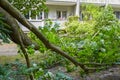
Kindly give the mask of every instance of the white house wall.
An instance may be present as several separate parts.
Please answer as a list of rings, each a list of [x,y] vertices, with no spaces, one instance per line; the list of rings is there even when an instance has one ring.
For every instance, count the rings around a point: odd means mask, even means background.
[[[58,24],[62,24],[67,20],[65,19],[57,19],[57,15],[56,11],[67,11],[67,19],[68,17],[68,16],[77,15],[75,14],[76,12],[76,7],[77,3],[76,2],[77,0],[47,0],[46,4],[48,8],[49,12],[48,10],[48,19],[50,19],[54,22],[52,23],[56,23],[57,22]],[[92,3],[98,6],[105,6],[107,4],[111,5],[113,7],[114,11],[120,11],[120,0],[79,0],[80,1],[80,5],[84,3],[90,4],[91,3]],[[44,18],[42,22],[42,20],[29,20],[30,22],[38,28],[38,26],[44,26]],[[24,28],[23,28],[24,31],[28,30]],[[64,27],[63,24],[62,27]],[[120,20],[120,17],[119,18]]]
[[[67,17],[74,14],[73,7],[74,6],[63,6],[51,5],[47,5],[49,11],[48,14],[48,18],[50,19],[54,19],[52,20],[57,19],[56,11],[67,11]]]
[[[37,28],[41,27],[39,26],[44,26],[44,21],[40,20],[28,20]],[[24,32],[28,32],[29,30],[21,24],[19,23],[20,26]]]

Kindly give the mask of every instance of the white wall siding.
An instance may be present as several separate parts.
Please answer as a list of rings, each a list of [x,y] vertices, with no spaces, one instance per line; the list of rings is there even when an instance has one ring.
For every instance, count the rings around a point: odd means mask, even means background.
[[[120,0],[108,0],[109,4],[113,4],[120,5]]]
[[[40,20],[28,20],[37,28],[41,26],[43,27],[44,25],[44,21]],[[20,26],[24,32],[28,32],[29,30],[24,26],[20,23],[19,24]]]
[[[51,19],[57,19],[56,11],[67,11],[67,16],[73,15],[74,14],[73,7],[71,6],[59,6],[53,5],[55,6],[49,5],[48,6],[49,10],[48,14],[48,18]]]
[[[56,19],[56,14],[55,9],[56,11],[56,6],[47,6],[49,9],[48,14],[48,18],[51,19]]]

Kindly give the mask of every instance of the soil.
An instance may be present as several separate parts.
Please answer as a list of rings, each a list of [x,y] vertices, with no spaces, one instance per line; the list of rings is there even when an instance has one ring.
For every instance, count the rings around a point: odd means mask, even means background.
[[[89,76],[88,74],[84,80],[120,80],[120,66],[115,66],[110,68],[109,69],[98,72],[89,74]]]
[[[50,69],[48,70],[51,72],[56,73],[58,70],[73,78],[73,80],[120,80],[120,66],[115,66],[105,70],[103,70],[99,72],[90,73],[86,75],[85,75],[82,77],[79,73],[78,71],[74,71],[69,73],[67,73],[66,69],[63,67],[58,66]]]

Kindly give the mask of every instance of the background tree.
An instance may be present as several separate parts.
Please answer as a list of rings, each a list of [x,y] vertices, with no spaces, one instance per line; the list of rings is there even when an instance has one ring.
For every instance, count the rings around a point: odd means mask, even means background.
[[[45,4],[46,0],[35,0],[37,1],[31,0],[16,0],[18,1],[14,0],[8,0],[11,4],[17,8],[21,13],[26,14],[30,11],[32,11],[36,16],[39,12],[43,11],[47,11],[48,10]],[[24,6],[23,7],[23,5],[24,5]]]

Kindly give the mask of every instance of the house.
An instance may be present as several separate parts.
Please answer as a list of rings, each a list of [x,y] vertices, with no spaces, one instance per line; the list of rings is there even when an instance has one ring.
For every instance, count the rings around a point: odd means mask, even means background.
[[[114,11],[117,18],[120,19],[120,0],[47,0],[45,4],[46,4],[49,10],[49,12],[48,13],[42,12],[38,13],[40,14],[35,16],[36,17],[32,17],[29,15],[33,13],[31,13],[28,15],[27,16],[28,20],[34,25],[37,27],[42,26],[44,26],[44,20],[47,19],[51,19],[53,23],[56,23],[61,24],[65,22],[68,17],[68,16],[72,16],[75,15],[79,16],[81,15],[80,12],[80,8],[81,4],[85,3],[88,4],[94,4],[99,6],[103,6],[108,5],[108,4],[112,6]],[[25,31],[28,29],[24,28],[22,29]]]

